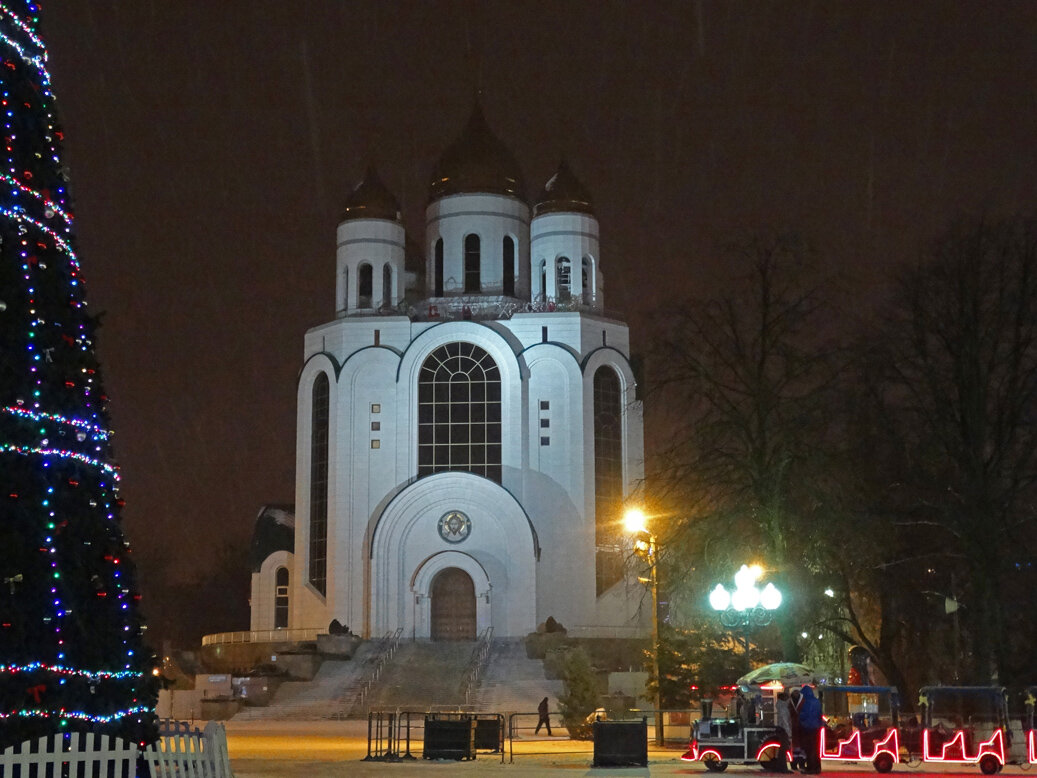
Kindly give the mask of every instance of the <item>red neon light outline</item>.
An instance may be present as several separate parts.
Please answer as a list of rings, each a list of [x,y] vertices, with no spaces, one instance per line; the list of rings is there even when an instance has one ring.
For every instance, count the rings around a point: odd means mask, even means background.
[[[968,756],[965,749],[965,730],[956,730],[955,735],[950,742],[943,744],[941,756],[935,756],[929,753],[929,731],[927,727],[922,733],[923,749],[923,762],[961,763],[965,764],[977,763],[984,756],[989,754],[997,758],[1003,767],[1005,763],[1003,731],[999,728],[994,732],[990,739],[979,744],[978,753],[973,757]],[[961,748],[962,758],[950,758],[946,756],[948,749],[957,745]]]
[[[755,761],[760,762],[760,758],[764,751],[770,748],[776,747],[780,749],[780,745],[781,745],[779,741],[767,741],[762,744],[757,752]]]
[[[894,763],[899,763],[899,743],[898,732],[896,728],[890,728],[885,738],[880,742],[875,743],[873,753],[869,756],[863,755],[860,730],[855,730],[847,740],[838,740],[834,751],[829,753],[826,749],[826,728],[822,727],[819,741],[820,759],[839,761],[873,761],[881,753],[885,753],[891,756]],[[852,745],[854,750],[850,750]]]
[[[708,748],[700,752],[698,748],[697,742],[693,742],[689,751],[680,757],[682,761],[694,761],[703,760],[706,756],[711,754],[719,761],[723,761],[719,752],[714,749]]]
[[[1037,764],[1037,730],[1031,729],[1028,734],[1028,762],[1032,764]]]

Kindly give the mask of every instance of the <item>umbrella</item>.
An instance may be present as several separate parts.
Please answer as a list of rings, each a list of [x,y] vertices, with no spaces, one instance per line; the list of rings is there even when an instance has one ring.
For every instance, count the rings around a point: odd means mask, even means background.
[[[776,681],[781,682],[786,688],[817,683],[817,678],[813,670],[804,665],[796,663],[773,663],[755,669],[738,679],[737,684],[741,686],[757,686]]]

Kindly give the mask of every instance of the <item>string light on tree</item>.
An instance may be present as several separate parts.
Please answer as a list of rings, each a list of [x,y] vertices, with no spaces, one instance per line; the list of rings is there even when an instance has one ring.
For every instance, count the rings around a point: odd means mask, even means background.
[[[135,592],[135,574],[120,527],[119,471],[113,460],[105,397],[94,347],[95,319],[89,316],[80,260],[74,249],[73,223],[61,146],[63,139],[46,65],[48,56],[39,33],[39,6],[28,0],[1,0],[0,5],[0,119],[3,135],[0,171],[0,345],[0,485],[0,543],[6,549],[0,563],[0,673],[0,747],[48,732],[78,729],[119,734],[143,743],[155,736],[153,709],[156,691]]]

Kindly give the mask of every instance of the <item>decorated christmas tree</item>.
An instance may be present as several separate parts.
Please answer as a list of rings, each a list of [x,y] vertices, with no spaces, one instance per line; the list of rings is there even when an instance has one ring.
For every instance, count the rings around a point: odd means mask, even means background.
[[[62,150],[63,136],[47,69],[47,52],[38,34],[39,5],[23,0],[0,0],[0,37],[3,143],[0,176],[0,746],[56,731],[85,730],[115,734],[140,742],[153,740],[156,679],[152,676],[153,656],[144,644],[134,569],[120,524],[119,470],[114,466],[104,390],[95,350],[96,319],[89,316],[79,257],[75,251],[72,208]]]

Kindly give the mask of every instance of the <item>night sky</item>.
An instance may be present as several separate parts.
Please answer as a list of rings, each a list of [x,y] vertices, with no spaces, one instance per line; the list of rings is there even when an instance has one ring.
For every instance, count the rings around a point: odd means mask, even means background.
[[[79,246],[92,311],[105,313],[99,341],[123,478],[125,528],[142,567],[182,558],[184,580],[202,571],[221,542],[246,545],[260,505],[294,500],[295,395],[304,331],[334,315],[335,230],[345,197],[370,162],[400,199],[409,234],[423,244],[423,217],[432,166],[466,121],[478,89],[489,124],[516,155],[534,198],[563,155],[594,197],[601,227],[606,306],[627,315],[637,347],[646,315],[665,306],[674,291],[705,296],[725,272],[722,245],[763,228],[791,227],[811,239],[828,265],[868,292],[961,214],[1033,212],[1037,190],[1037,2],[562,2],[425,2],[54,0],[44,3],[42,31],[64,123]]]

